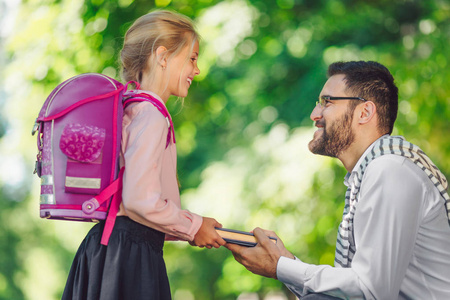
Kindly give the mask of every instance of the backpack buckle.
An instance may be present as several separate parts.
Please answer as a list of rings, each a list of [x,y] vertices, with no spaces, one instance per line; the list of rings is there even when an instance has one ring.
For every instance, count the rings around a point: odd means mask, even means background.
[[[82,205],[82,211],[87,214],[91,214],[100,206],[98,202],[95,198],[92,198],[92,199],[85,201]]]

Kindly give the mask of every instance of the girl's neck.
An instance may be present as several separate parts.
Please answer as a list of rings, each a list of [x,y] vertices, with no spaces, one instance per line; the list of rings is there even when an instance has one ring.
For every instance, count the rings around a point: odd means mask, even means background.
[[[165,103],[166,103],[170,95],[164,91],[166,86],[165,82],[163,80],[164,76],[160,70],[156,70],[154,76],[150,76],[149,74],[145,73],[143,75],[142,80],[140,85],[142,90],[149,91],[156,95]]]

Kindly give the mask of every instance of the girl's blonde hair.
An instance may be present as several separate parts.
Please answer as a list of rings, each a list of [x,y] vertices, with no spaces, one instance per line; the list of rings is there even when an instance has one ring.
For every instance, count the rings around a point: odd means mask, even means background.
[[[188,17],[172,11],[158,10],[160,11],[154,11],[138,18],[128,30],[125,36],[123,48],[120,53],[121,73],[122,78],[125,82],[132,81],[136,81],[140,83],[142,79],[143,72],[149,72],[149,74],[154,74],[153,70],[158,66],[158,61],[156,57],[156,49],[160,46],[165,46],[168,51],[162,55],[167,55],[168,60],[181,52],[190,42],[191,50],[200,38],[192,22]],[[148,63],[149,59],[151,63]]]

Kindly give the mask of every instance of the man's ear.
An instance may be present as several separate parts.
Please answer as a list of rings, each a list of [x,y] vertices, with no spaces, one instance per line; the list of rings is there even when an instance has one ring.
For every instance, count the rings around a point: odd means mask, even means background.
[[[359,111],[359,124],[364,124],[368,123],[375,117],[376,111],[376,105],[371,101],[367,101],[365,102],[364,102],[362,107]]]
[[[167,64],[167,59],[166,55],[167,51],[167,48],[163,46],[159,46],[156,50],[156,58],[158,63],[161,67],[166,68]]]

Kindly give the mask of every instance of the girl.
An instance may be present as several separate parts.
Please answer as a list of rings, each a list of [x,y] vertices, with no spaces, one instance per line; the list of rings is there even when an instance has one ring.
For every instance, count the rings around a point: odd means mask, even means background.
[[[226,243],[216,232],[214,228],[223,226],[214,219],[200,216],[180,208],[180,198],[176,173],[176,147],[173,138],[166,148],[168,129],[167,121],[154,105],[147,102],[133,102],[124,109],[121,152],[121,165],[125,167],[123,182],[122,203],[107,247],[100,244],[104,222],[94,225],[82,243],[75,257],[62,299],[134,299],[171,299],[170,290],[162,253],[164,240],[185,240],[198,247],[217,248]],[[197,63],[199,51],[199,37],[189,19],[179,14],[167,11],[156,11],[141,17],[131,26],[126,34],[121,56],[122,76],[125,82],[134,81],[139,82],[141,91],[134,91],[147,94],[164,104],[171,95],[186,97],[193,78],[200,73]]]

